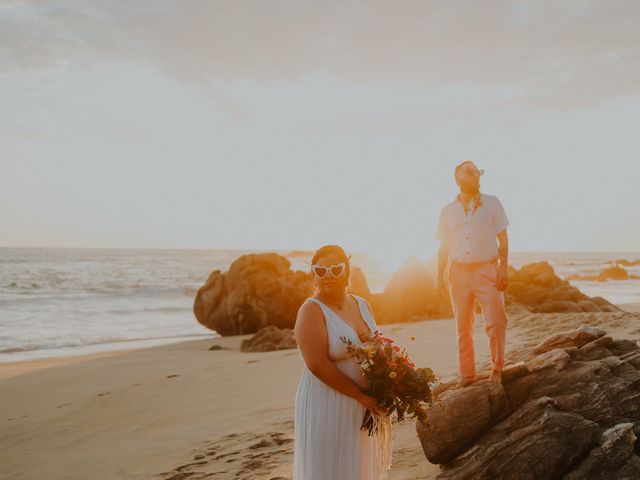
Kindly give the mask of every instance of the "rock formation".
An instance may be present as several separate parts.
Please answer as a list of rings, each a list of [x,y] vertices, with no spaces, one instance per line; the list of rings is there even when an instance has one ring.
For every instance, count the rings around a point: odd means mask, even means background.
[[[416,258],[410,258],[405,263],[391,278],[382,293],[371,295],[370,301],[378,324],[418,321],[427,318],[447,318],[452,316],[451,306],[447,298],[442,298],[435,289],[434,274],[435,266],[428,262],[423,262]]]
[[[611,263],[618,265],[629,266],[640,266],[640,259],[630,261],[626,259],[618,259]]]
[[[280,328],[290,328],[294,327],[297,311],[304,300],[313,294],[313,280],[310,272],[292,271],[288,258],[275,253],[243,255],[234,261],[227,272],[214,271],[196,294],[194,305],[194,313],[199,323],[223,335],[254,333],[266,325],[274,325]],[[382,293],[371,293],[363,272],[356,266],[352,266],[351,291],[367,299],[371,303],[377,323],[382,324],[437,318],[450,318],[452,314],[449,298],[439,295],[435,288],[435,259],[425,262],[412,257],[392,277]],[[510,283],[506,293],[507,304],[520,304],[532,312],[612,312],[620,310],[602,297],[589,297],[557,276],[546,261],[523,266],[519,271],[510,267]]]
[[[234,261],[227,272],[213,271],[202,288],[198,290],[194,304],[194,313],[199,323],[224,335],[254,333],[259,329],[268,325],[274,325],[281,328],[293,328],[298,308],[312,292],[312,279],[310,274],[299,271],[291,271],[289,259],[275,253],[243,255]]]
[[[618,265],[613,265],[615,266],[608,267],[603,270],[597,275],[573,275],[566,278],[570,281],[576,280],[581,281],[596,281],[603,282],[611,280],[625,280],[640,279],[640,276],[630,274],[622,267]]]
[[[573,286],[569,282],[558,277],[549,262],[538,262],[524,265],[520,270],[510,269],[510,281],[507,291],[507,302],[512,303],[518,303],[526,306],[530,311],[543,313],[556,312],[595,312],[599,311],[612,312],[620,310],[602,297],[589,297]]]
[[[292,329],[280,329],[271,325],[260,329],[252,338],[243,340],[241,344],[241,351],[246,352],[262,352],[297,348],[297,344],[294,338]]]
[[[429,424],[416,423],[417,432],[427,459],[442,466],[438,479],[512,480],[517,479],[610,480],[640,478],[640,349],[635,341],[627,340],[614,340],[601,329],[584,325],[578,329],[553,336],[535,346],[511,353],[509,357],[513,363],[504,370],[502,386],[483,379],[462,390],[444,386],[437,404],[429,409]]]
[[[230,335],[254,333],[265,326],[272,325],[281,328],[293,328],[298,310],[303,301],[313,294],[313,278],[309,272],[291,270],[291,263],[287,258],[276,253],[245,254],[234,261],[227,272],[216,270],[211,273],[205,284],[196,293],[194,304],[194,314],[199,323],[223,335]],[[352,266],[351,281],[351,290],[356,294],[367,298],[371,296],[364,274],[357,266]]]

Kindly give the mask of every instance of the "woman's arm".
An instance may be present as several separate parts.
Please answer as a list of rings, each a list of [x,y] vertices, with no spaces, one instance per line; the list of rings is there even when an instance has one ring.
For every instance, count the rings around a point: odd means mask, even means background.
[[[328,355],[328,336],[324,317],[321,308],[312,302],[307,302],[299,309],[294,330],[294,336],[308,369],[325,384],[341,393],[354,399],[376,413],[384,413],[383,409],[375,404],[375,400],[362,392],[359,386],[337,368]]]

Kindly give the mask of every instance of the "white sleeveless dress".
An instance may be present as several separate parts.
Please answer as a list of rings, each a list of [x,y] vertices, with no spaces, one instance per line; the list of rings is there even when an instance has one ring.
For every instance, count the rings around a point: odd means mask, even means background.
[[[366,408],[354,399],[343,394],[323,383],[304,365],[295,398],[295,434],[293,472],[293,480],[382,480],[387,478],[392,456],[392,434],[390,418],[385,416],[377,433],[369,436],[368,431],[360,429]],[[308,298],[320,306],[324,314],[328,335],[329,357],[342,372],[360,386],[366,386],[367,382],[354,358],[350,357],[346,350],[346,346],[338,337],[345,336],[356,345],[362,344],[354,330],[325,304],[318,299]],[[356,299],[361,314],[372,333],[377,327],[362,297],[351,295]]]

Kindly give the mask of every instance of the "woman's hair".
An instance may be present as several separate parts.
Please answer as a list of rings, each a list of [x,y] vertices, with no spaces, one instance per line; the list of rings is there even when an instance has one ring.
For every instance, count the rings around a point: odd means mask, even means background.
[[[350,260],[351,256],[346,254],[343,248],[337,245],[325,245],[316,250],[312,258],[311,264],[315,264],[321,257],[332,254],[339,258],[343,262],[345,263],[345,273],[347,280],[347,288],[349,288],[349,282],[351,271],[350,264]]]

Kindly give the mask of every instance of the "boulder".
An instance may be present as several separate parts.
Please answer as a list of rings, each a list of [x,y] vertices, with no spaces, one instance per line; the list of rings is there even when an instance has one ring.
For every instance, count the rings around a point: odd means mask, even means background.
[[[526,306],[530,311],[540,313],[549,313],[553,312],[564,313],[595,312],[604,311],[619,311],[619,309],[606,300],[600,297],[590,298],[566,280],[563,280],[555,274],[552,266],[547,262],[537,262],[525,265],[520,270],[510,269],[510,280],[506,295],[507,301],[511,303],[518,303]]]
[[[605,282],[611,280],[622,280],[639,279],[640,276],[629,274],[624,268],[617,264],[602,270],[598,275],[573,275],[566,278],[570,281],[576,280],[581,281],[594,281]]]
[[[438,479],[534,479],[539,480],[554,479],[575,480],[640,478],[640,450],[637,437],[640,432],[640,348],[634,340],[610,338],[601,328],[584,325],[579,328],[553,336],[531,347],[523,348],[511,355],[523,360],[505,369],[501,386],[482,379],[463,389],[449,387],[439,394],[439,401],[428,410],[428,423],[416,422],[416,429],[426,457],[430,462],[442,464]],[[640,320],[640,315],[629,314],[636,321]]]
[[[243,334],[252,333],[265,326],[272,325],[282,328],[293,328],[298,309],[305,299],[311,295],[313,286],[311,274],[300,271],[291,271],[289,259],[275,253],[263,253],[243,255],[234,261],[227,272],[213,271],[203,286],[197,292],[194,304],[194,314],[199,323],[223,335]]]
[[[629,279],[629,275],[627,271],[623,268],[617,265],[604,269],[598,276],[599,281],[615,280],[625,280]]]
[[[406,322],[428,318],[445,318],[453,316],[449,300],[440,296],[435,287],[435,258],[428,261],[423,261],[415,257],[410,257],[403,265],[391,278],[382,293],[371,295],[370,301],[376,318],[376,322],[380,324]]]
[[[252,338],[243,340],[241,344],[241,351],[246,352],[262,352],[297,348],[297,344],[294,337],[292,329],[280,329],[272,325],[260,329]]]
[[[310,273],[299,271],[292,271],[290,261],[285,257],[275,253],[243,255],[234,261],[227,272],[213,271],[205,283],[196,293],[194,304],[194,314],[199,323],[223,335],[255,333],[259,329],[268,325],[274,325],[280,328],[293,328],[299,306],[313,293],[313,279]],[[371,305],[378,324],[407,322],[437,318],[450,318],[453,314],[448,296],[441,296],[435,288],[435,257],[425,261],[412,257],[395,273],[381,293],[371,293],[364,273],[356,266],[352,266],[350,287],[352,292],[367,299]],[[620,310],[602,297],[591,298],[555,275],[552,266],[545,261],[522,266],[520,270],[510,267],[510,283],[505,296],[508,305],[521,305],[531,312],[615,312]]]
[[[579,348],[586,344],[606,335],[606,332],[600,328],[586,325],[583,325],[574,330],[557,334],[550,337],[533,348],[534,354],[539,355],[545,353],[553,349],[575,347]]]
[[[620,423],[606,430],[599,439],[598,446],[590,451],[588,457],[581,462],[576,469],[565,476],[563,480],[579,480],[583,479],[596,480],[628,479],[639,478],[640,466],[640,457],[633,451],[638,438],[634,431],[634,423]]]
[[[265,326],[272,325],[281,328],[293,328],[299,307],[309,297],[313,294],[313,278],[311,273],[291,270],[291,263],[287,258],[276,253],[245,254],[234,261],[227,272],[213,271],[205,283],[196,293],[194,304],[194,314],[199,323],[223,335],[230,335],[254,333]],[[351,292],[370,300],[371,294],[364,273],[356,266],[352,264],[350,284]]]
[[[640,259],[631,261],[624,259],[619,259],[612,262],[612,263],[616,265],[631,266],[640,266]]]
[[[358,267],[352,264],[351,266],[350,287],[350,292],[367,299],[370,300],[372,295],[368,286],[366,278],[362,270]]]

